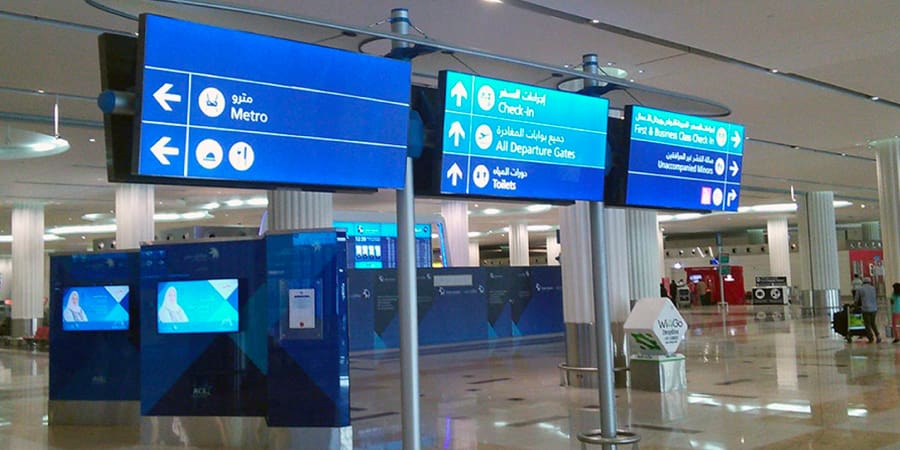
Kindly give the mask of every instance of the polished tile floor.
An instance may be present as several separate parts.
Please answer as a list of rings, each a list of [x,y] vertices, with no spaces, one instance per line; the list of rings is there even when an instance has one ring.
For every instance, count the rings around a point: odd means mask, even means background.
[[[714,308],[685,311],[691,329],[681,350],[687,357],[688,389],[665,394],[617,389],[618,424],[642,435],[641,449],[684,448],[709,449],[861,449],[900,448],[900,344],[866,344],[864,339],[849,345],[831,331],[828,319],[758,320],[745,308],[732,308],[725,317]],[[526,344],[422,352],[421,362],[422,447],[440,449],[554,449],[579,448],[574,434],[598,426],[597,394],[596,390],[559,387],[560,376],[556,367],[565,355],[561,338]],[[0,354],[0,449],[147,449],[160,447],[139,445],[136,431],[127,427],[55,427],[46,424],[47,382],[47,354],[2,350]],[[400,449],[399,363],[396,354],[354,355],[351,365],[352,415],[355,448]]]

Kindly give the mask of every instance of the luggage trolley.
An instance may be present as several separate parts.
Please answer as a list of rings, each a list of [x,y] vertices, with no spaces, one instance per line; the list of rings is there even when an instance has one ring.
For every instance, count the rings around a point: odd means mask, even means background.
[[[852,342],[853,336],[868,337],[865,327],[861,310],[856,306],[849,304],[844,304],[842,310],[833,313],[832,326],[835,332],[843,336],[848,343]]]

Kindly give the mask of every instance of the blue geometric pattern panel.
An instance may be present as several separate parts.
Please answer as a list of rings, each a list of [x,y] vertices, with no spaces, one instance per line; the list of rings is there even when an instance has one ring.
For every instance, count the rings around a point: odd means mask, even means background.
[[[344,231],[323,230],[295,232],[267,235],[268,301],[268,409],[266,418],[270,427],[341,427],[350,425],[349,408],[349,347],[346,278],[346,235]]]
[[[267,357],[266,334],[265,244],[259,239],[223,242],[197,242],[143,246],[140,254],[141,342],[141,415],[223,416],[265,416],[265,405]],[[221,308],[232,308],[236,300],[237,318],[231,313],[223,315]],[[206,280],[234,280],[226,285],[211,283]],[[191,288],[169,290],[173,286],[195,286]],[[199,328],[194,327],[197,323],[216,324]]]
[[[49,311],[50,321],[50,371],[49,400],[116,401],[135,401],[139,399],[139,351],[140,341],[138,316],[137,286],[139,255],[137,251],[63,255],[51,256]],[[76,316],[71,314],[81,297]]]

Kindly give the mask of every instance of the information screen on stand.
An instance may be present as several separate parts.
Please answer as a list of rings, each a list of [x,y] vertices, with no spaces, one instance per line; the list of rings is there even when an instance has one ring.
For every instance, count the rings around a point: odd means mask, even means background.
[[[361,222],[334,222],[335,228],[347,229],[347,248],[348,266],[357,269],[397,268],[397,225],[393,223]],[[415,238],[416,268],[432,268],[432,226],[428,224],[415,224],[414,229]]]
[[[442,151],[440,193],[479,197],[499,197],[529,199],[582,200],[603,201],[603,195],[608,109],[608,100],[460,73],[445,71],[439,76],[444,105],[441,145]]]
[[[716,211],[737,211],[739,202],[744,140],[744,126],[638,106],[628,106],[626,110],[626,123],[628,127],[628,169],[625,200],[627,206]]]
[[[138,150],[131,165],[136,174],[178,184],[202,184],[207,181],[226,181],[236,185],[263,187],[275,185],[328,186],[356,188],[402,188],[405,171],[411,71],[409,63],[151,15],[142,15],[140,24],[138,85],[141,90],[138,109]]]

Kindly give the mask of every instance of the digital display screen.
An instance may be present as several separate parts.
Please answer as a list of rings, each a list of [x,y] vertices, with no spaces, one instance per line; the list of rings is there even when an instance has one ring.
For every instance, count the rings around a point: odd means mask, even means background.
[[[397,225],[393,223],[361,222],[334,222],[335,228],[347,229],[347,247],[348,265],[356,269],[366,269],[397,268]],[[430,268],[432,264],[432,226],[428,224],[414,224],[416,248],[416,266],[420,268]]]
[[[440,139],[442,151],[440,193],[482,197],[496,197],[533,199],[603,201],[608,109],[609,101],[605,99],[455,72],[441,72],[440,84],[444,107]]]
[[[738,211],[743,163],[744,126],[638,106],[627,106],[626,110],[628,165],[625,194],[625,206],[635,206],[655,208],[717,211]]]
[[[133,169],[136,175],[152,177],[175,184],[220,184],[224,182],[257,187],[284,185],[320,187],[375,188],[402,188],[404,181],[407,153],[411,68],[408,62],[361,54],[277,38],[144,14],[140,24],[138,74],[139,98],[137,150]]]
[[[157,288],[157,318],[158,332],[162,334],[195,333],[224,333],[239,331],[239,300],[238,289],[239,283],[237,279],[211,279],[209,280],[176,281],[160,282]]]
[[[67,331],[96,331],[127,330],[129,326],[129,286],[118,285],[116,286],[104,286],[72,287],[65,290],[62,303],[62,330]]]

